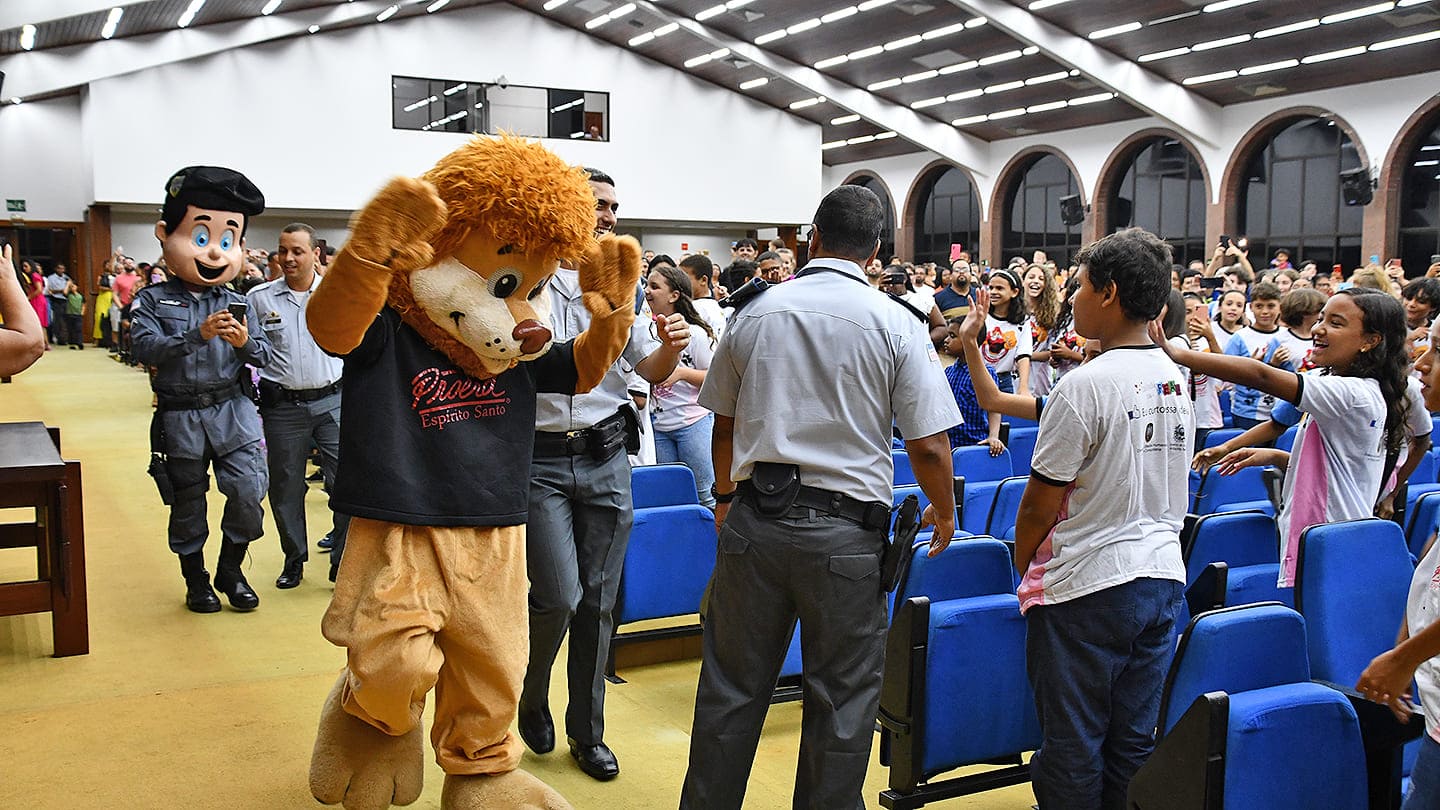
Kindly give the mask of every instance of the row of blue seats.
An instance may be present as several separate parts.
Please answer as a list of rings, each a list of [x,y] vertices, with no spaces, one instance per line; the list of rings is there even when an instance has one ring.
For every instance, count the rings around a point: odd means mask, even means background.
[[[1130,808],[1214,809],[1399,807],[1403,755],[1398,746],[1419,736],[1424,726],[1418,718],[1400,727],[1388,710],[1347,690],[1371,659],[1392,646],[1412,571],[1409,552],[1397,524],[1373,519],[1311,527],[1302,538],[1294,608],[1274,602],[1207,610],[1188,620],[1163,691],[1157,752],[1131,785]],[[1019,613],[1006,545],[987,537],[957,541],[937,561],[954,553],[963,565],[921,567],[923,582],[899,595],[889,638],[881,701],[882,761],[890,767],[889,786],[879,799],[886,808],[917,808],[934,801],[1026,781],[1029,773],[1022,756],[1039,745],[1040,735],[1025,671],[1025,623]],[[1003,767],[964,777],[946,776],[955,769],[984,763]]]

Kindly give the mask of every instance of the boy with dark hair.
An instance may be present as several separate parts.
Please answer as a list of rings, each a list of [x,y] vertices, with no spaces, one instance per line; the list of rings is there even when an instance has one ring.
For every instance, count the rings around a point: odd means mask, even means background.
[[[726,323],[724,312],[715,299],[712,284],[715,273],[714,263],[704,254],[695,254],[682,259],[679,264],[679,268],[685,271],[691,279],[693,292],[692,301],[696,309],[711,327],[717,339],[723,331]]]
[[[1027,670],[1044,739],[1030,764],[1034,792],[1041,810],[1123,807],[1130,779],[1151,752],[1162,684],[1174,650],[1175,622],[1185,576],[1178,534],[1186,510],[1188,467],[1195,417],[1178,368],[1149,337],[1146,324],[1159,315],[1170,294],[1170,247],[1150,233],[1132,227],[1084,247],[1077,258],[1080,282],[1073,304],[1076,332],[1105,346],[1104,353],[1066,375],[1051,393],[1042,411],[1031,476],[1022,499],[1016,526],[1015,566],[1024,575],[1017,592],[1027,620]]]
[[[1440,308],[1440,280],[1426,277],[1412,280],[1402,288],[1401,293],[1406,322],[1406,328],[1413,343],[1412,359],[1418,360],[1431,345],[1430,334],[1430,325]]]
[[[737,240],[734,250],[736,260],[755,261],[759,250],[758,244],[756,240],[748,237]]]
[[[1254,286],[1249,307],[1254,323],[1238,330],[1225,347],[1225,354],[1252,358],[1269,362],[1273,359],[1280,330],[1277,323],[1280,313],[1280,290],[1274,285],[1264,281]],[[1234,427],[1247,429],[1267,421],[1274,403],[1274,397],[1253,388],[1236,384],[1232,398],[1232,420]]]

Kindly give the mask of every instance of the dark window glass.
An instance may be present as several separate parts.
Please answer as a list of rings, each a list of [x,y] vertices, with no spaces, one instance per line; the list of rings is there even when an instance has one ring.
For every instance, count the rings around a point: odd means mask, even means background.
[[[951,244],[960,244],[974,256],[977,252],[980,226],[980,215],[976,192],[967,175],[956,167],[936,171],[928,181],[916,219],[916,233],[914,237],[914,259],[916,263],[929,262],[948,264]]]
[[[884,227],[881,234],[879,256],[883,262],[888,262],[890,258],[895,255],[894,230],[894,215],[893,202],[883,185],[873,177],[867,175],[863,175],[851,181],[850,184],[868,189],[877,195],[883,204],[884,210]]]
[[[484,83],[453,80],[393,76],[392,81],[392,126],[396,129],[427,131],[497,134],[503,132],[536,138],[608,140],[608,93]]]
[[[1064,267],[1080,246],[1080,225],[1066,226],[1060,220],[1059,199],[1078,193],[1077,184],[1067,165],[1057,156],[1046,154],[1035,159],[1024,170],[1015,185],[1006,193],[1004,210],[1009,214],[1003,225],[1002,248],[1004,260],[1014,255],[1021,255],[1028,261],[1035,250],[1043,250],[1051,260]]]
[[[1125,227],[1141,227],[1159,236],[1172,246],[1175,262],[1184,264],[1194,259],[1204,259],[1206,200],[1204,179],[1198,162],[1182,142],[1172,138],[1158,136],[1147,141],[1135,151],[1121,180],[1109,200],[1109,224],[1112,232]]]
[[[1440,117],[1432,118],[1430,130],[1406,158],[1406,165],[1400,188],[1400,258],[1408,276],[1424,275],[1434,256],[1440,255]]]
[[[1311,259],[1324,268],[1338,261],[1348,272],[1361,264],[1360,241],[1363,207],[1344,205],[1340,193],[1340,172],[1360,167],[1357,149],[1343,131],[1331,121],[1310,117],[1296,120],[1282,129],[1250,158],[1247,168],[1247,181],[1240,194],[1240,220],[1249,239],[1250,262],[1258,271],[1267,266],[1275,250],[1288,249],[1294,266]]]

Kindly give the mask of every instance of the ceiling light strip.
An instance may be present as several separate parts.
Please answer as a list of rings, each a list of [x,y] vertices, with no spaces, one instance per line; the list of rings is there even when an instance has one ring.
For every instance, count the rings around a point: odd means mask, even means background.
[[[120,7],[115,7],[110,10],[102,31],[102,38],[107,40],[112,38],[116,32],[120,21],[124,13],[124,9]],[[278,7],[280,0],[271,0],[270,4],[266,4],[268,9],[272,5]]]
[[[193,21],[195,17],[204,5],[205,0],[191,0],[185,11],[181,15],[177,21],[177,27],[182,28],[188,27]]]

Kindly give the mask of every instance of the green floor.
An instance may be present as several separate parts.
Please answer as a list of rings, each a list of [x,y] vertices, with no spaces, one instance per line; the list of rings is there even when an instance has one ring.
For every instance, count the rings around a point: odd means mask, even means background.
[[[83,351],[55,350],[0,391],[0,421],[40,420],[61,428],[65,456],[83,462],[92,653],[79,657],[52,659],[49,615],[0,618],[0,808],[175,808],[206,805],[232,809],[317,807],[305,786],[309,755],[319,707],[344,658],[319,635],[319,621],[330,596],[322,555],[314,554],[301,587],[281,593],[272,586],[282,561],[273,525],[252,548],[247,574],[263,600],[256,613],[197,616],[184,610],[178,566],[165,544],[166,511],[146,474],[150,396],[146,375],[113,362],[106,352],[92,348]],[[523,766],[555,786],[580,810],[675,808],[685,765],[698,661],[626,669],[628,683],[611,687],[607,703],[607,740],[621,761],[622,775],[612,783],[600,784],[579,773],[564,753],[526,757]],[[750,783],[746,809],[767,810],[789,806],[800,721],[798,702],[772,708]],[[932,806],[1023,810],[1033,803],[1028,785]],[[33,576],[33,552],[0,549],[0,580],[14,581]],[[316,489],[308,502],[312,539],[324,533],[324,498]],[[441,774],[432,763],[419,807],[438,808]],[[887,772],[872,760],[864,797],[873,807]],[[211,525],[218,525],[221,500],[212,490]],[[556,664],[556,690],[564,688],[564,659]],[[0,509],[0,523],[19,517]]]

